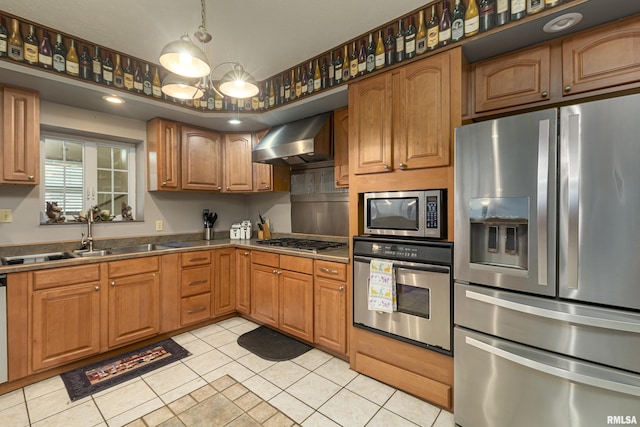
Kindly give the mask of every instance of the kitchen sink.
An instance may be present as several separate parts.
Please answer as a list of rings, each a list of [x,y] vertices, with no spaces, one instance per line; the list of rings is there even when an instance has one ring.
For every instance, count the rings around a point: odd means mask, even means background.
[[[136,245],[103,249],[96,249],[92,251],[86,250],[78,250],[73,252],[78,256],[83,257],[97,257],[109,255],[116,255],[129,254],[159,250],[165,249],[169,249],[171,247],[158,244],[139,244],[141,245]]]
[[[0,260],[2,265],[15,265],[32,264],[51,261],[68,259],[77,257],[77,255],[71,252],[68,252],[55,252],[38,254],[26,255],[13,256],[5,257],[0,258]]]
[[[78,250],[74,251],[74,254],[79,257],[98,257],[112,254],[111,250],[109,249],[104,249],[100,250],[95,250],[91,251],[87,250]]]

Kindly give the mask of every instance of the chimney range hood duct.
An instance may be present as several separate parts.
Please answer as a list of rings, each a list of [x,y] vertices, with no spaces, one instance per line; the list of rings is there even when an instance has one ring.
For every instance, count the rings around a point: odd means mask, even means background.
[[[332,140],[332,113],[329,112],[273,127],[252,151],[252,161],[280,166],[296,165],[333,159]]]

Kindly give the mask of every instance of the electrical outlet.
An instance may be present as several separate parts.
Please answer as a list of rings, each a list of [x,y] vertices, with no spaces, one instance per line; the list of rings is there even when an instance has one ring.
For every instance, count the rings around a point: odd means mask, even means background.
[[[163,229],[163,221],[161,220],[156,220],[155,227],[157,232],[158,231],[162,231]]]
[[[0,209],[0,223],[11,223],[12,221],[12,210],[10,209]]]

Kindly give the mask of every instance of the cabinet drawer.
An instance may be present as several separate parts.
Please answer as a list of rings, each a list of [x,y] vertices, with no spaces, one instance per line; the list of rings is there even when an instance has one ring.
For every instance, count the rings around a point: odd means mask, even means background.
[[[208,266],[204,267],[199,267],[184,269],[181,274],[181,297],[189,296],[211,291],[211,268]]]
[[[211,264],[211,251],[197,251],[195,252],[187,252],[181,254],[181,265],[184,267]]]
[[[134,275],[136,274],[159,271],[159,259],[156,255],[151,257],[136,258],[110,262],[108,264],[108,272],[109,278],[114,278]]]
[[[335,280],[346,281],[347,275],[347,265],[345,264],[326,261],[320,260],[316,260],[314,274],[318,277],[323,277]]]
[[[280,257],[280,268],[284,270],[294,271],[307,274],[313,274],[313,259],[294,256],[282,255]]]
[[[46,289],[54,287],[100,281],[100,264],[91,264],[93,265],[76,266],[36,271],[33,274],[34,285],[34,290]]]
[[[257,264],[265,265],[273,267],[279,267],[279,261],[280,255],[273,253],[254,251],[253,250],[251,255],[252,259],[252,263]]]
[[[181,325],[183,326],[189,324],[194,323],[208,319],[211,317],[211,296],[210,292],[205,294],[197,295],[181,299]]]

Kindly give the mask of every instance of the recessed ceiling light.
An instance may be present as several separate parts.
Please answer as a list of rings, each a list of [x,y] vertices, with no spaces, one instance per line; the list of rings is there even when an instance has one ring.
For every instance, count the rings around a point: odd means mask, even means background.
[[[226,122],[233,125],[237,125],[242,123],[243,122],[239,119],[236,118],[230,119]]]
[[[548,33],[554,33],[563,31],[572,27],[578,24],[582,19],[583,15],[579,13],[568,13],[559,16],[553,19],[543,26],[543,30]]]
[[[125,100],[121,98],[116,95],[106,95],[102,97],[102,99],[110,103],[118,104],[122,104],[125,103]]]

